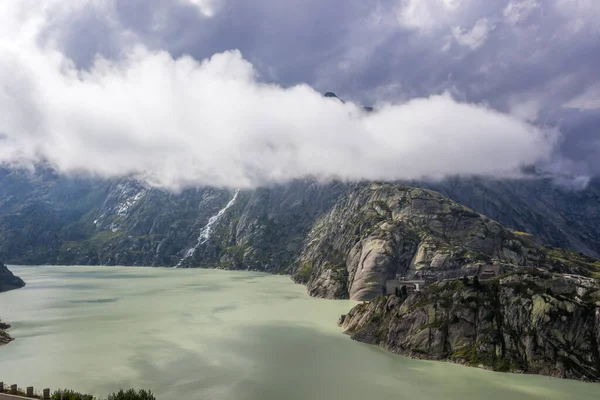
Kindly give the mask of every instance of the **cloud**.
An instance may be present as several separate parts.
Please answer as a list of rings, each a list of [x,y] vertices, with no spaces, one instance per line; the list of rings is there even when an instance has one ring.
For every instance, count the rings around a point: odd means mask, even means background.
[[[535,10],[540,8],[540,5],[537,0],[510,0],[503,12],[504,17],[512,24],[517,24],[525,22],[527,19]]]
[[[193,5],[198,9],[203,16],[208,17],[213,17],[217,11],[220,5],[219,0],[183,0],[183,1]]]
[[[450,21],[459,10],[459,7],[470,0],[405,0],[400,2],[397,11],[398,22],[405,28],[426,31],[436,30],[444,27],[448,21]]]
[[[452,33],[456,41],[462,46],[469,47],[471,50],[475,50],[482,46],[486,41],[491,30],[493,29],[488,20],[484,18],[477,21],[470,31],[466,31],[459,27],[453,28]]]
[[[578,95],[565,104],[564,107],[569,108],[573,108],[581,110],[600,110],[600,81],[590,86],[582,93]]]
[[[39,42],[39,34],[47,31],[47,15],[53,11],[51,2],[45,13],[23,15],[14,2],[13,14],[3,14],[4,26],[15,26],[8,36],[0,38],[0,130],[3,134],[0,162],[21,165],[43,161],[66,173],[86,173],[107,177],[135,176],[153,185],[176,190],[189,186],[254,187],[306,177],[353,180],[364,179],[388,180],[467,175],[515,176],[522,165],[550,160],[558,139],[556,131],[546,131],[480,104],[459,103],[449,95],[427,96],[400,103],[381,103],[377,112],[368,114],[355,104],[326,98],[305,84],[286,87],[262,81],[255,67],[236,50],[222,52],[200,61],[188,56],[174,57],[166,51],[150,49],[141,42],[120,50],[121,56],[113,59],[97,56],[87,69],[80,69],[64,52],[58,41]]]
[[[566,137],[559,147],[559,152],[575,161],[579,170],[600,175],[600,151],[590,152],[590,137],[599,133],[586,123],[588,115],[570,113],[564,105],[585,92],[597,81],[600,68],[600,43],[597,39],[600,32],[600,2],[591,0],[503,0],[495,1],[475,0],[459,2],[454,9],[444,12],[447,7],[438,0],[409,1],[405,0],[376,10],[382,21],[377,27],[358,23],[344,25],[354,34],[341,40],[337,51],[321,61],[317,88],[338,89],[348,96],[375,103],[384,87],[402,87],[401,93],[394,94],[396,99],[409,99],[450,91],[463,101],[482,102],[499,111],[517,114],[535,124],[558,127]],[[452,33],[462,40],[461,34],[470,33],[479,20],[487,20],[490,30],[482,29],[484,40],[463,41],[462,47]],[[342,71],[334,61],[341,58],[349,58]],[[588,109],[595,104],[592,92],[586,102]],[[474,52],[466,43],[477,48]],[[572,120],[582,118],[581,123]]]

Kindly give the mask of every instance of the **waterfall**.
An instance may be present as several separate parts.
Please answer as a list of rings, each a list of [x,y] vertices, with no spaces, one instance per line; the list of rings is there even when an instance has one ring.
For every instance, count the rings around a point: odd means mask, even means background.
[[[206,225],[201,230],[196,244],[192,247],[188,249],[183,257],[174,268],[179,268],[185,260],[193,256],[195,252],[200,246],[208,241],[212,232],[213,227],[230,207],[234,205],[237,199],[239,192],[239,188],[235,193],[233,197],[225,206],[225,207],[218,211],[218,213],[210,217]]]

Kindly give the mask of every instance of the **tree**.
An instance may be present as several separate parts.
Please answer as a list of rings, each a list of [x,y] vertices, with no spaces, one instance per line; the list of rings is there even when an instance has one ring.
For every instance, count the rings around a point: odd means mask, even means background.
[[[468,285],[469,281],[469,279],[467,275],[466,274],[464,275],[462,280],[463,280],[464,285]]]
[[[142,389],[137,391],[133,389],[129,389],[125,391],[121,388],[119,391],[108,396],[108,400],[156,400],[151,391]],[[64,389],[60,390],[56,390],[50,397],[51,400],[97,400],[94,396],[77,392],[69,389]]]
[[[475,289],[479,290],[481,286],[479,280],[478,276],[474,276],[473,281],[473,285]]]
[[[61,390],[56,390],[51,396],[51,400],[94,400],[94,397],[92,395],[80,393],[69,389],[63,389]]]
[[[400,290],[401,296],[404,300],[405,299],[408,297],[408,293],[406,285],[403,285]]]
[[[395,287],[395,296],[399,298],[401,297],[400,289],[397,287]]]
[[[123,389],[121,389],[116,393],[111,394],[108,396],[108,400],[156,400],[154,396],[151,391],[142,389],[136,392],[136,390],[132,389],[128,389],[127,391],[123,391]]]

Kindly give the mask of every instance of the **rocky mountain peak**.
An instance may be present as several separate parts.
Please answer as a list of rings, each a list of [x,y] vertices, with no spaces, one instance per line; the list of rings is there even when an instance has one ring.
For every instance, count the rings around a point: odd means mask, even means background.
[[[340,100],[343,104],[344,102],[344,101],[338,97],[335,93],[331,92],[326,92],[323,96],[327,98],[334,98]]]

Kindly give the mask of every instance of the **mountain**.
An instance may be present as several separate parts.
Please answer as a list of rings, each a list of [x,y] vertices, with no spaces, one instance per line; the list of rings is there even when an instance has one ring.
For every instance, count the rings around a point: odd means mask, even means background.
[[[150,187],[133,180],[106,180],[93,178],[60,176],[50,169],[41,167],[33,172],[0,169],[0,259],[13,264],[68,264],[212,267],[294,274],[299,282],[308,282],[317,276],[307,269],[308,262],[320,268],[324,265],[315,259],[315,240],[328,220],[333,221],[340,217],[330,213],[343,207],[349,196],[362,191],[370,184],[324,183],[302,180],[267,188],[239,191],[208,188],[189,189],[176,194]],[[451,199],[471,208],[460,213],[487,215],[507,227],[502,232],[513,230],[530,233],[541,243],[580,251],[595,258],[599,253],[600,185],[595,181],[582,191],[558,186],[546,179],[510,180],[450,179],[439,183],[411,182],[411,186],[434,189]],[[354,278],[339,286],[340,294],[346,296],[354,283]],[[322,276],[309,285],[313,294],[318,294]],[[326,240],[320,246],[331,245],[344,251],[352,249]],[[485,252],[487,258],[495,258],[498,247]],[[406,246],[424,246],[406,239]],[[329,254],[330,263],[339,263],[334,254]],[[433,201],[448,202],[447,197],[439,196]],[[448,246],[461,238],[449,238]],[[323,295],[332,296],[331,290],[323,290]]]
[[[600,178],[592,179],[585,189],[559,184],[554,179],[547,177],[533,177],[529,179],[513,180],[493,180],[481,178],[453,178],[438,182],[418,182],[417,186],[435,190],[457,202],[467,206],[515,230],[532,233],[543,242],[552,246],[566,248],[581,252],[591,257],[600,258],[600,182]]]
[[[411,279],[436,281],[477,274],[482,267],[498,268],[499,273],[519,270],[525,267],[535,267],[550,271],[574,273],[587,276],[600,276],[600,262],[570,253],[543,247],[529,234],[509,230],[497,222],[430,190],[390,184],[371,183],[354,185],[339,199],[335,206],[316,223],[308,236],[294,275],[296,281],[306,283],[310,294],[317,297],[371,300],[381,294],[381,289],[387,281],[399,275]]]
[[[343,103],[345,103],[344,100],[340,99],[335,93],[331,92],[325,92],[323,96],[327,98],[334,98],[338,100]]]
[[[439,282],[407,297],[393,295],[355,306],[343,319],[342,326],[354,340],[379,345],[393,352],[420,358],[444,360],[502,371],[534,373],[558,377],[600,382],[600,285],[597,280],[567,275],[530,271],[511,274],[502,278],[479,283],[456,280]]]
[[[300,252],[304,238],[316,219],[330,208],[345,189],[345,185],[338,183],[320,184],[310,181],[296,181],[286,185],[240,192],[208,188],[190,189],[177,194],[151,188],[132,180],[110,181],[59,176],[50,170],[31,172],[0,170],[0,257],[13,264],[57,264],[130,265],[200,267],[214,267],[257,270],[278,273],[290,273],[293,260]],[[216,218],[234,197],[234,201],[226,211]],[[209,233],[204,231],[210,222]],[[200,237],[206,233],[206,241]]]
[[[452,179],[442,182],[381,183],[373,182],[354,183],[302,181],[253,190],[190,189],[174,194],[131,180],[109,180],[61,176],[46,168],[31,172],[0,170],[0,256],[11,263],[44,264],[134,265],[244,269],[292,275],[292,279],[307,286],[310,296],[369,301],[354,308],[343,321],[344,329],[357,340],[380,345],[399,353],[476,365],[503,370],[532,372],[578,379],[599,380],[600,298],[600,261],[592,257],[600,251],[597,226],[600,203],[600,192],[596,181],[582,191],[561,187],[549,180],[497,181],[477,179]],[[423,290],[407,296],[402,292],[383,297],[382,287],[399,276],[428,282]],[[489,268],[500,276],[484,282],[464,281],[464,276],[477,276]]]

